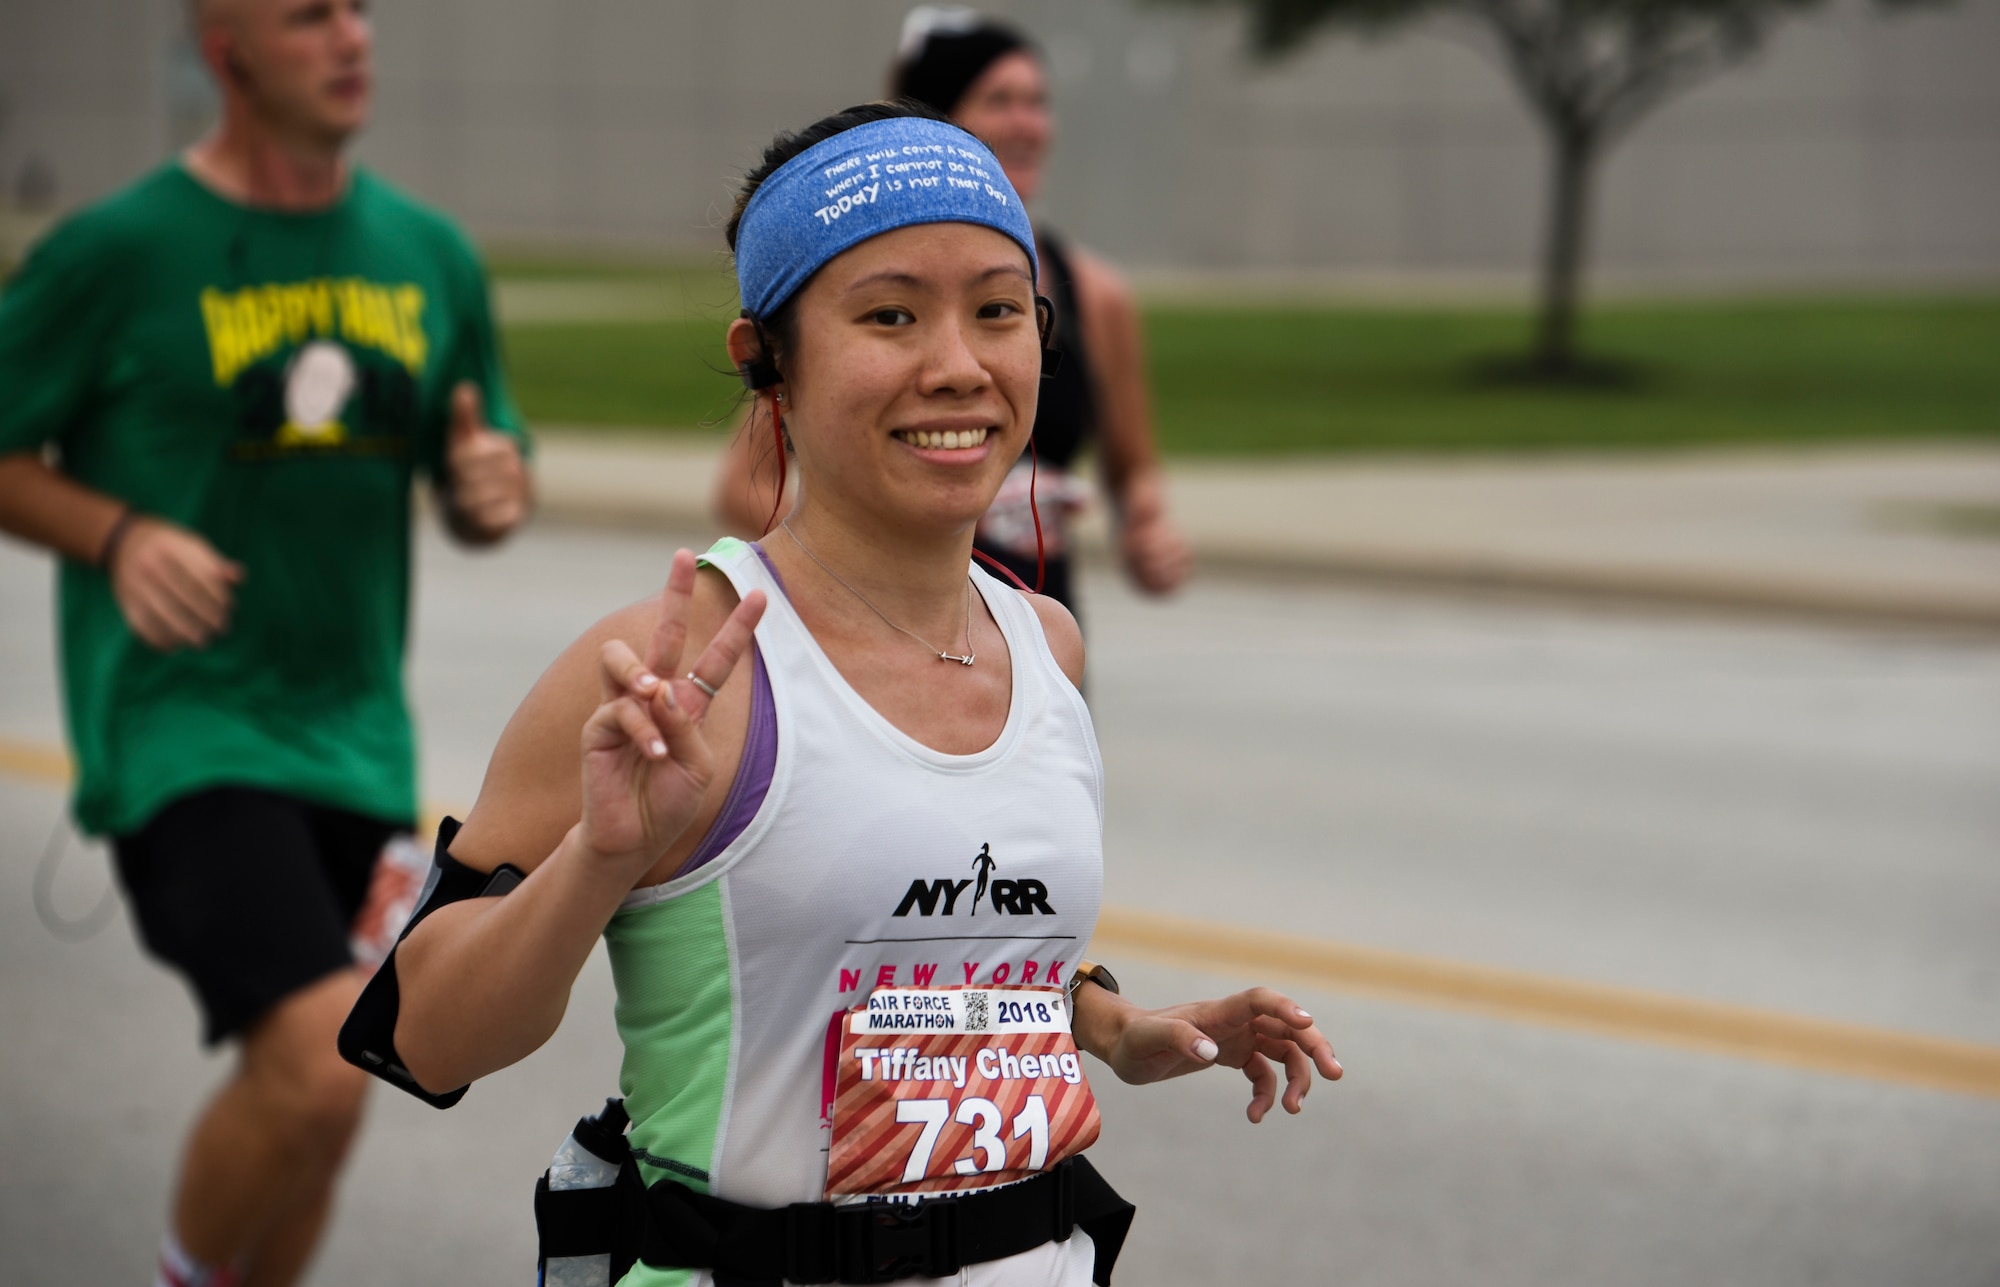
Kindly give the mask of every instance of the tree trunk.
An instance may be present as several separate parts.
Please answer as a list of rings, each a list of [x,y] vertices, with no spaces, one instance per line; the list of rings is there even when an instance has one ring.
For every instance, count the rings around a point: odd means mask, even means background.
[[[1532,366],[1540,374],[1557,378],[1574,373],[1576,363],[1575,334],[1587,239],[1591,184],[1596,158],[1596,140],[1587,129],[1557,124],[1551,127],[1552,160],[1550,205],[1541,274],[1538,324]]]

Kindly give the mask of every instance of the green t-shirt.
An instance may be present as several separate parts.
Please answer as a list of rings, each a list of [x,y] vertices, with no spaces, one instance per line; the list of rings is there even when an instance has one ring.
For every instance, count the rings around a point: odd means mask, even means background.
[[[402,681],[410,586],[412,476],[441,470],[451,389],[464,379],[481,387],[488,423],[521,433],[502,377],[481,264],[453,224],[363,172],[335,207],[302,215],[247,208],[220,198],[174,163],[63,223],[34,250],[0,298],[0,453],[56,446],[61,470],[81,483],[197,532],[245,569],[229,630],[205,649],[159,653],[129,631],[103,572],[65,560],[59,577],[62,656],[69,723],[79,769],[74,813],[89,832],[130,833],[175,797],[220,784],[260,787],[391,820],[415,816],[414,744]]]

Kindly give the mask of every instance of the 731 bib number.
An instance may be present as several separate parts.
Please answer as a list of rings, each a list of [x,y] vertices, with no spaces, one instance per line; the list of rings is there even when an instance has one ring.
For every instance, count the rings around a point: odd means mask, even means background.
[[[1068,1028],[1067,998],[1061,989],[880,990],[841,1019],[827,1196],[948,1191],[1010,1182],[1039,1172],[1093,1144],[1100,1128],[1098,1112]]]

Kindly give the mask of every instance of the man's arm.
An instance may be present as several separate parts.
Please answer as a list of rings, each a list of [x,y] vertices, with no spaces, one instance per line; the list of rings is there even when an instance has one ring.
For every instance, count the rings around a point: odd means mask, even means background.
[[[452,383],[437,455],[432,458],[432,472],[446,527],[459,542],[477,547],[495,544],[509,536],[530,514],[533,502],[532,477],[526,461],[530,442],[507,384],[486,272],[475,249],[456,228],[445,229],[454,278],[458,326],[448,369]]]
[[[83,423],[105,362],[103,345],[123,293],[116,284],[126,268],[125,242],[86,213],[59,227],[34,250],[0,296],[0,516],[0,530],[48,548],[78,563],[106,568],[119,607],[133,633],[155,649],[203,646],[228,627],[234,587],[243,572],[193,532],[131,510],[123,501],[76,482],[45,462],[49,443],[70,444]]]
[[[134,512],[122,502],[80,484],[51,468],[36,451],[0,455],[0,529],[81,563],[106,568],[117,602],[132,631],[145,643],[158,650],[203,647],[228,628],[235,586],[242,578],[242,567],[222,557],[200,536],[169,523]]]
[[[39,452],[29,451],[0,455],[0,530],[79,562],[96,565],[127,507],[122,502],[73,481],[50,467]]]

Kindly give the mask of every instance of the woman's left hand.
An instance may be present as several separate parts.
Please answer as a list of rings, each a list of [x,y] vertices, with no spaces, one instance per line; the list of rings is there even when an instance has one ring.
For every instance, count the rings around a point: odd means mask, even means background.
[[[1327,1038],[1317,1029],[1311,1016],[1291,999],[1269,988],[1258,987],[1218,1000],[1192,1002],[1151,1011],[1139,1010],[1129,1017],[1103,1057],[1122,1080],[1141,1085],[1191,1073],[1216,1065],[1240,1068],[1253,1086],[1247,1113],[1250,1122],[1259,1123],[1278,1099],[1275,1064],[1283,1064],[1287,1075],[1282,1101],[1287,1113],[1299,1113],[1310,1087],[1315,1066],[1326,1080],[1339,1080],[1343,1071]]]

